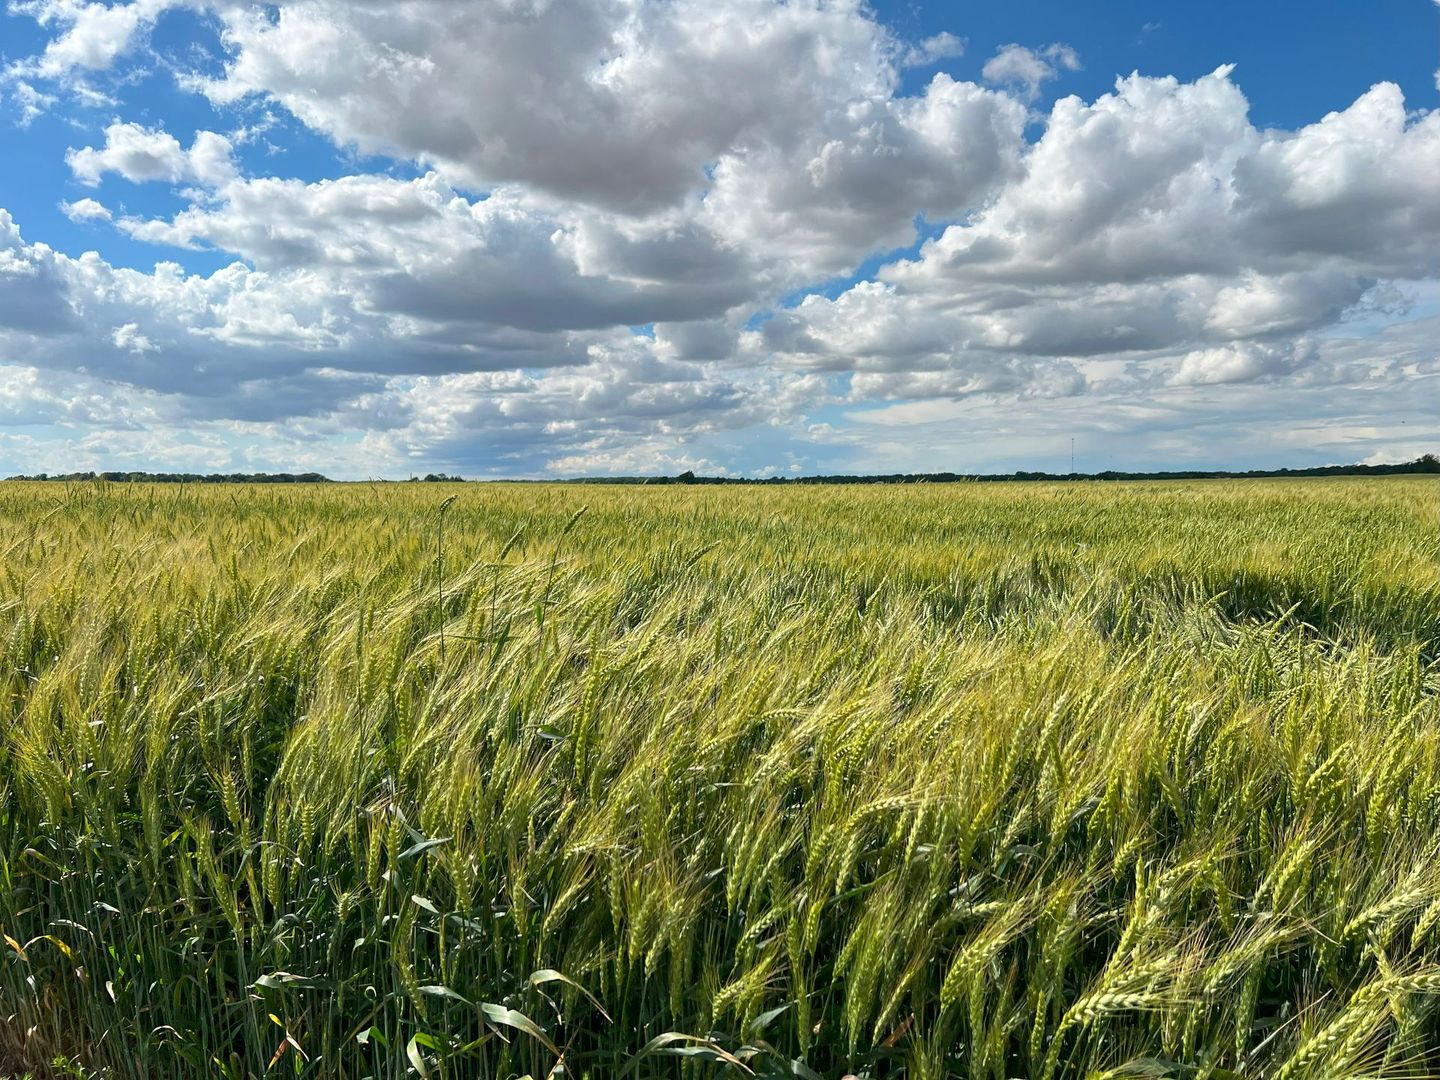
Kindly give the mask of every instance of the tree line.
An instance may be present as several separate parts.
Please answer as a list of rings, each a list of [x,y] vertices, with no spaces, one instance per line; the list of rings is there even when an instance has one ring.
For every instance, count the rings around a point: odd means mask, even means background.
[[[1171,480],[1440,474],[1440,457],[1432,453],[1407,462],[1383,464],[1356,464],[1262,470],[1215,470],[1105,471],[1093,473],[1054,473],[1039,471],[1016,471],[1012,473],[968,474],[951,472],[749,478],[743,477],[698,476],[691,470],[672,476],[583,477],[552,481],[509,481],[517,482],[672,485],[815,485],[1106,480]],[[58,474],[15,475],[6,479],[16,481],[86,481],[229,484],[246,483],[335,483],[321,473],[242,473],[218,474],[87,471]],[[422,478],[411,476],[407,482],[464,482],[463,476],[431,473]]]

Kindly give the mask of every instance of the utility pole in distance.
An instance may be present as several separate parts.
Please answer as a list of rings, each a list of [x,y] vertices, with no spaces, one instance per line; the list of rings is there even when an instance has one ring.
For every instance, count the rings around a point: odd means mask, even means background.
[[[1075,440],[1073,435],[1070,440],[1070,473],[1073,478],[1075,472]]]

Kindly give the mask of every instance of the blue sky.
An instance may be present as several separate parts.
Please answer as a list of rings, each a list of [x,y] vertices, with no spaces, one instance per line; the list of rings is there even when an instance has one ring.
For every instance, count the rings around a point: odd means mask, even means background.
[[[901,33],[920,38],[949,29],[970,39],[966,57],[946,66],[959,77],[978,78],[984,62],[1000,44],[1035,42],[1038,37],[1068,42],[1079,52],[1085,67],[1068,77],[1061,91],[1091,99],[1111,89],[1115,75],[1137,70],[1145,74],[1169,74],[1186,81],[1202,76],[1222,63],[1234,63],[1257,126],[1298,127],[1348,105],[1378,81],[1395,81],[1417,108],[1436,103],[1434,79],[1440,35],[1434,4],[1409,0],[1383,0],[1370,4],[1322,3],[1298,6],[1282,0],[1214,0],[1205,4],[1143,2],[1087,4],[1024,1],[1011,3],[885,4],[877,8]]]
[[[1354,5],[1109,3],[889,4],[586,0],[514,5],[286,3],[261,8],[207,0],[22,0],[0,18],[0,473],[116,468],[323,471],[341,478],[444,470],[477,477],[719,472],[745,474],[1066,468],[1071,437],[1082,468],[1247,467],[1397,459],[1440,448],[1440,180],[1440,7],[1430,0]]]

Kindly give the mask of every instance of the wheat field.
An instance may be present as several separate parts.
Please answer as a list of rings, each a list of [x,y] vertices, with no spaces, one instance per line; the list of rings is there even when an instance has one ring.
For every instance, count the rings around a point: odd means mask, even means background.
[[[213,486],[4,483],[0,496],[0,1075],[99,1077],[906,1077],[1411,1077],[1440,1075],[1440,490],[1433,478],[1282,481],[920,485],[834,488],[404,484]]]

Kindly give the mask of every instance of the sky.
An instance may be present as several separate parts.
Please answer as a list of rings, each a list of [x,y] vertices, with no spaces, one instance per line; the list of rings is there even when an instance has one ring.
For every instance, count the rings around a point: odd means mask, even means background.
[[[0,474],[87,470],[318,471],[340,479],[446,473],[478,478],[697,473],[752,476],[1039,469],[1078,470],[1271,467],[1407,460],[1440,449],[1440,5],[1434,0],[1327,3],[832,2],[753,0],[305,0],[257,5],[214,0],[10,0],[0,16]]]

